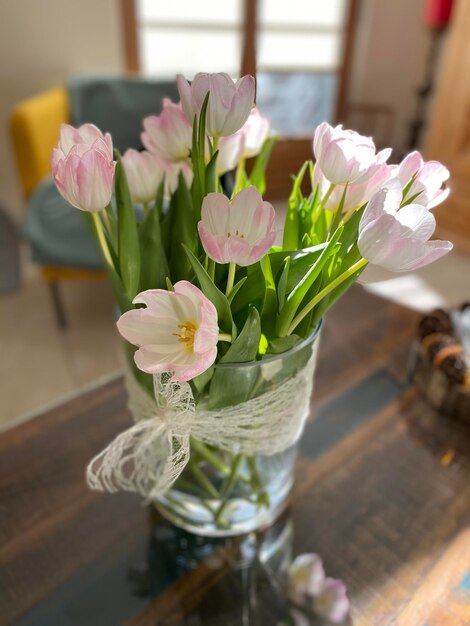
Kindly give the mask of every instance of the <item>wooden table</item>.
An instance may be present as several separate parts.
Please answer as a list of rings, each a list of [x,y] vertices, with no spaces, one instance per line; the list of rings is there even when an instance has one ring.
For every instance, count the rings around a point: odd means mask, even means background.
[[[257,537],[258,545],[273,547],[268,565],[253,557],[252,537],[225,542],[196,539],[172,528],[130,494],[104,495],[89,492],[84,483],[84,469],[89,459],[130,421],[121,377],[83,394],[0,435],[0,623],[27,626],[91,626],[248,625],[275,626],[286,606],[273,572],[291,548],[293,527],[293,555],[313,550],[322,556],[328,574],[345,580],[352,603],[351,623],[360,626],[462,626],[470,624],[470,428],[437,416],[408,384],[407,365],[417,314],[354,288],[329,315],[323,332],[312,415],[300,445],[301,454],[290,509],[272,530]]]

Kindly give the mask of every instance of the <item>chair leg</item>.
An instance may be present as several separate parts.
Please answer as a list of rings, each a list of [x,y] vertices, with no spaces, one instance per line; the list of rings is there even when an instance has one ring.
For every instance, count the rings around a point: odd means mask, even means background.
[[[49,286],[53,304],[56,320],[58,326],[61,330],[65,330],[68,326],[67,319],[58,281],[52,280],[48,282]]]

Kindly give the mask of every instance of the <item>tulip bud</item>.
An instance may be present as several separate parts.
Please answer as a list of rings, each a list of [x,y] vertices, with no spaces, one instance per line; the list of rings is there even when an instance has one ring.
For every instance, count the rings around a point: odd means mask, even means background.
[[[450,191],[449,188],[443,188],[444,183],[449,179],[450,173],[448,169],[438,161],[431,161],[425,162],[418,151],[414,151],[406,156],[402,162],[396,166],[392,166],[392,175],[398,178],[404,188],[405,188],[414,176],[414,179],[406,194],[406,198],[413,198],[413,202],[425,206],[430,210],[444,201],[448,196]]]
[[[140,204],[146,204],[155,199],[156,194],[163,177],[163,170],[158,159],[149,152],[145,151],[140,152],[133,149],[128,149],[124,154],[122,158],[122,163],[124,167],[132,202]]]
[[[274,224],[275,220],[275,213],[272,205],[264,201],[255,187],[248,187],[236,194],[230,204],[228,197],[221,193],[209,193],[203,200],[201,211],[201,220],[198,224],[198,230],[204,250],[210,258],[221,264],[232,263],[243,266],[251,265],[261,259],[273,245],[276,235]]]
[[[322,588],[325,577],[322,561],[318,555],[314,553],[305,553],[296,557],[289,567],[288,572],[288,594],[291,601],[300,604],[304,603],[307,599],[319,593]]]
[[[241,160],[243,156],[245,148],[245,136],[240,129],[237,133],[221,138],[218,148],[217,167],[217,172],[219,176],[227,172],[235,169]]]
[[[112,158],[112,140],[109,134],[103,135],[99,129],[90,124],[86,124],[77,129],[67,125],[62,125],[60,138],[58,146],[53,152],[51,166],[53,178],[59,192],[68,202],[78,209],[91,212],[102,210],[109,204],[112,195],[115,163]]]
[[[183,109],[189,122],[192,126],[195,116],[199,116],[206,95],[210,91],[206,119],[206,131],[208,135],[215,137],[231,135],[240,129],[246,121],[254,103],[255,89],[255,79],[249,75],[245,76],[234,82],[228,74],[224,73],[209,74],[205,73],[197,73],[190,85],[180,73],[177,77],[177,84]]]
[[[372,177],[380,166],[388,159],[391,153],[391,149],[385,149],[378,153],[371,138],[362,136],[352,130],[343,130],[341,125],[333,128],[325,122],[318,126],[315,132],[313,146],[315,158],[325,176],[331,183],[342,185],[356,183],[364,183]]]
[[[269,119],[262,114],[257,107],[253,107],[249,115],[247,120],[240,130],[243,134],[245,139],[244,158],[251,158],[259,154],[268,136],[270,127]]]
[[[363,276],[367,277],[367,272],[371,273],[370,266],[377,266],[392,272],[404,272],[413,270],[431,263],[444,255],[452,249],[452,244],[448,241],[430,240],[436,225],[435,217],[424,206],[416,204],[409,204],[401,207],[403,191],[401,184],[397,179],[391,179],[385,187],[373,195],[362,216],[359,226],[358,246],[362,256],[370,263]]]
[[[180,104],[175,104],[166,97],[163,101],[163,110],[159,116],[152,116],[146,117],[143,121],[144,131],[141,135],[141,139],[144,146],[151,152],[160,158],[169,161],[180,161],[188,159],[192,143],[192,126],[188,122]]]
[[[326,578],[319,593],[315,595],[313,602],[313,610],[319,615],[327,619],[334,624],[342,624],[348,615],[350,608],[350,603],[347,594],[346,586],[340,579]]]

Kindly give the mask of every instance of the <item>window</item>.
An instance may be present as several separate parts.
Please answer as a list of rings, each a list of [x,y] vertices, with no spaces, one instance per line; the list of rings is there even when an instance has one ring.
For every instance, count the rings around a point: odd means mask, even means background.
[[[275,128],[286,136],[302,136],[310,133],[321,121],[333,119],[341,56],[346,4],[345,0],[291,0],[287,3],[270,0],[261,0],[259,4],[258,31],[257,72],[258,84],[257,101],[259,108],[269,116]]]
[[[189,80],[199,71],[219,72],[224,71],[235,77],[239,76],[242,44],[242,15],[243,3],[239,0],[175,0],[168,2],[149,0],[137,0],[137,23],[139,35],[141,70],[144,75],[166,78],[174,77],[176,73],[183,73]]]

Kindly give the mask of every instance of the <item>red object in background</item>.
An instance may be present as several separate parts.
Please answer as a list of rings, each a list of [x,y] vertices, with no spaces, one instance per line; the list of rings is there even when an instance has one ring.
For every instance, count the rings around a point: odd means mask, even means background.
[[[453,0],[427,0],[424,15],[424,20],[427,25],[431,27],[444,26],[449,22],[453,4]]]

